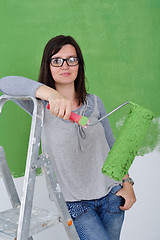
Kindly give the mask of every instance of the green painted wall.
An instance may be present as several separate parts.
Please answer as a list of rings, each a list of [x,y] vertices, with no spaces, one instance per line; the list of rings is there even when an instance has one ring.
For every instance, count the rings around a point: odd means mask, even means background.
[[[111,110],[123,102],[127,100],[133,101],[150,109],[155,113],[156,118],[152,127],[155,131],[150,135],[153,147],[155,147],[158,133],[156,128],[160,114],[160,44],[160,0],[83,0],[63,0],[59,1],[49,0],[0,0],[0,77],[8,75],[18,75],[25,76],[32,79],[37,80],[43,49],[49,39],[59,34],[72,35],[79,43],[83,52],[86,65],[86,74],[89,84],[89,92],[99,95],[105,104],[107,111]],[[0,121],[0,145],[4,146],[11,171],[16,175],[23,175],[26,156],[30,122],[31,118],[22,110],[14,104],[10,102],[5,105]],[[123,109],[109,117],[115,137],[119,134],[116,126],[116,122],[120,123],[127,109]]]

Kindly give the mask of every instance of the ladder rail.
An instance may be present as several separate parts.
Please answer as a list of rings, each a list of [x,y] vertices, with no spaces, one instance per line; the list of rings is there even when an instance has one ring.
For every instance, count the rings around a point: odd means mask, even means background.
[[[36,169],[31,169],[31,164],[36,160],[34,159],[38,159],[40,145],[41,131],[43,124],[43,118],[44,110],[42,101],[32,97],[28,96],[16,96],[2,95],[0,98],[1,102],[0,107],[0,114],[3,106],[7,101],[12,100],[12,101],[21,99],[25,100],[29,100],[33,101],[34,106],[32,119],[30,135],[28,150],[27,157],[25,173],[24,179],[23,190],[22,198],[21,202],[19,220],[18,225],[17,236],[17,240],[32,240],[32,237],[28,238],[30,223],[31,214],[33,201],[34,187],[35,187]]]
[[[2,175],[3,180],[8,194],[9,198],[11,202],[12,207],[15,208],[21,205],[20,201],[15,185],[10,171],[6,160],[5,153],[3,147],[0,146],[0,171]]]
[[[68,209],[67,205],[62,192],[57,178],[58,174],[59,174],[57,169],[55,160],[52,157],[52,162],[49,155],[47,154],[41,154],[40,157],[40,161],[43,162],[41,166],[45,175],[47,185],[51,200],[54,201],[60,215],[60,220],[63,224],[67,234],[70,240],[79,240],[79,238],[70,215]]]
[[[61,190],[57,191],[55,187],[59,186],[56,176],[58,173],[54,159],[52,162],[53,166],[45,164],[47,163],[41,165],[40,160],[39,153],[41,134],[43,123],[44,111],[44,107],[42,101],[32,97],[28,96],[16,96],[2,95],[0,98],[0,115],[2,110],[3,105],[9,100],[13,100],[13,101],[22,99],[25,100],[29,100],[33,101],[34,106],[33,111],[29,142],[25,172],[23,188],[23,192],[21,202],[19,220],[18,225],[17,236],[17,240],[32,240],[32,237],[28,237],[29,235],[29,231],[33,199],[34,190],[36,177],[36,172],[37,166],[41,167],[45,174],[47,182],[51,187],[49,192],[54,200],[57,208],[60,215],[60,220],[63,224],[65,228],[67,234],[70,240],[78,240],[79,238],[71,219],[68,209]],[[68,223],[69,220],[71,223],[71,227]],[[46,160],[43,155],[44,160]]]
[[[24,178],[23,193],[21,207],[20,212],[18,229],[17,234],[17,240],[27,240],[28,238],[30,223],[31,214],[33,201],[33,197],[35,184],[36,176],[36,169],[33,169],[31,166],[34,161],[38,159],[39,155],[40,142],[42,126],[43,126],[43,116],[44,112],[43,105],[42,101],[39,100],[34,98],[31,98],[34,104],[34,108],[33,113],[31,127],[29,143],[27,157],[25,174]]]

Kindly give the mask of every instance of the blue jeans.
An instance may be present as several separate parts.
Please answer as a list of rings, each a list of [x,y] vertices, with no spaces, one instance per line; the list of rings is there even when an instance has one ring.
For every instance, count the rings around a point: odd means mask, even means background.
[[[114,194],[121,188],[121,184],[117,186],[113,187],[107,196],[94,200],[85,200],[74,202],[67,202],[68,209],[70,214],[72,218],[77,232],[79,236],[80,240],[119,240],[120,234],[121,229],[124,218],[124,211],[120,210],[118,206],[123,205],[125,200],[121,197]]]

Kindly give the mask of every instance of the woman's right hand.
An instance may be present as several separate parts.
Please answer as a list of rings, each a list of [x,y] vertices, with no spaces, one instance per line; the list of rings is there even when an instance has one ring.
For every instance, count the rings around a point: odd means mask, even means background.
[[[55,92],[50,95],[49,94],[48,100],[50,107],[50,113],[58,117],[59,118],[63,118],[64,120],[68,120],[71,114],[71,104],[70,100],[69,100],[64,96],[59,93],[60,92],[55,91]]]
[[[71,114],[71,103],[69,99],[68,99],[57,91],[45,85],[41,85],[43,86],[38,87],[36,91],[36,97],[44,100],[48,101],[50,105],[50,113],[58,117],[59,118],[63,118],[64,120],[68,120]]]

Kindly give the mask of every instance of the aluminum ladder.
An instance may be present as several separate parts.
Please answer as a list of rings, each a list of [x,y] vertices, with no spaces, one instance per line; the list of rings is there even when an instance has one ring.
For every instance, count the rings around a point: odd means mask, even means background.
[[[2,110],[3,105],[9,100],[16,101],[20,100],[24,100],[33,101],[34,108],[33,109],[32,121],[31,126],[29,143],[27,157],[23,187],[23,192],[22,197],[20,202],[18,194],[5,157],[4,147],[0,146],[0,171],[4,181],[5,186],[7,191],[12,205],[11,209],[1,212],[0,213],[0,239],[5,240],[33,240],[33,235],[42,231],[59,223],[63,224],[66,232],[70,240],[78,240],[79,238],[71,218],[57,179],[58,173],[54,159],[52,159],[52,165],[51,160],[49,154],[43,154],[39,155],[40,142],[41,138],[41,132],[43,124],[44,109],[42,100],[37,99],[29,96],[16,96],[2,95],[0,98],[0,115]],[[49,192],[50,199],[54,201],[58,211],[58,215],[48,210],[44,209],[40,209],[33,206],[33,199],[36,176],[36,172],[37,168],[41,168],[44,173],[46,178],[47,188]]]

